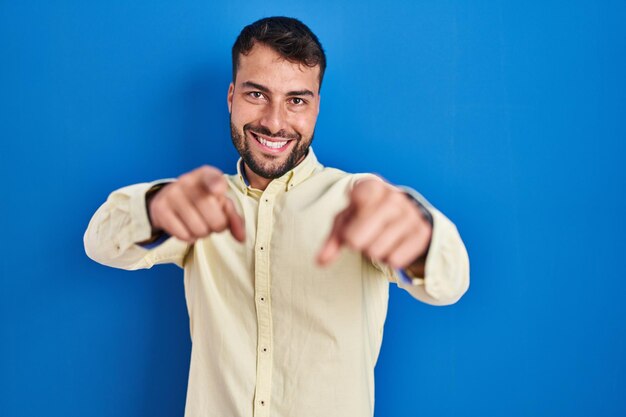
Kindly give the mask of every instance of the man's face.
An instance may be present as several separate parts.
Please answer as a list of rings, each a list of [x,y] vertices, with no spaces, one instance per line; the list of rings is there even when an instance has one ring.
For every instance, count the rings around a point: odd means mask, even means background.
[[[315,125],[319,109],[319,66],[311,68],[303,64],[291,63],[270,48],[262,44],[256,43],[248,55],[241,55],[235,82],[230,84],[228,94],[228,105],[230,114],[231,134],[233,142],[245,163],[255,174],[267,179],[278,178],[298,164],[306,154],[313,138]]]

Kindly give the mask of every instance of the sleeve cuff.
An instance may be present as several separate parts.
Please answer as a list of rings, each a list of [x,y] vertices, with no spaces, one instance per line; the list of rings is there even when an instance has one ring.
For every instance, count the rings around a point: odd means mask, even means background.
[[[398,276],[403,283],[407,285],[414,286],[423,285],[424,283],[424,278],[413,277],[408,274],[405,270],[401,269],[397,269],[396,271]]]
[[[152,242],[140,244],[138,245],[146,249],[152,249],[159,246],[160,245],[166,241],[171,237],[170,235],[164,232],[160,234],[160,235],[157,239]]]
[[[426,293],[438,300],[457,301],[465,292],[469,284],[469,261],[465,247],[454,224],[437,210],[432,210],[434,221],[433,232],[428,257],[426,258],[424,284]]]
[[[173,181],[171,178],[167,180],[160,180],[149,183],[147,183],[141,191],[136,193],[132,194],[130,201],[130,210],[133,223],[131,231],[131,238],[134,243],[143,242],[149,240],[152,236],[152,227],[148,215],[146,204],[146,193],[157,186],[161,187],[166,184]],[[152,246],[140,245],[140,246],[148,249],[157,246],[156,242],[163,243],[166,239],[161,241],[161,237],[157,241],[149,243]]]

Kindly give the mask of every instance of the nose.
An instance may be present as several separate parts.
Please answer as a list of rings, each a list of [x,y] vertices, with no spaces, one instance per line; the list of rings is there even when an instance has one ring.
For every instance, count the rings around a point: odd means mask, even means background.
[[[287,118],[288,116],[286,110],[282,104],[282,103],[274,101],[267,104],[265,107],[263,115],[260,121],[262,125],[269,129],[272,134],[275,134],[281,130],[288,131],[287,126]]]

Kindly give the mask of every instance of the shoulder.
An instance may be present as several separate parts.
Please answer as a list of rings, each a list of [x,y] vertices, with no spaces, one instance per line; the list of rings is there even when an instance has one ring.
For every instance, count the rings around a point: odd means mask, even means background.
[[[329,180],[339,182],[346,183],[347,186],[352,187],[357,181],[370,178],[373,179],[382,179],[382,178],[373,173],[361,172],[363,173],[351,173],[335,168],[325,167],[321,173],[325,177]]]
[[[371,173],[352,173],[333,167],[320,167],[320,169],[315,171],[308,179],[303,182],[304,188],[310,190],[315,189],[324,194],[331,194],[334,192],[339,192],[344,195],[351,190],[358,181],[367,178],[380,178]]]

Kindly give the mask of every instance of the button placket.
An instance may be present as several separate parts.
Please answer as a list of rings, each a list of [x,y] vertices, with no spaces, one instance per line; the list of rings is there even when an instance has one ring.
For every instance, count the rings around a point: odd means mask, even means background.
[[[269,416],[271,387],[272,357],[270,353],[272,338],[271,300],[270,281],[270,241],[273,224],[273,217],[274,195],[278,190],[276,183],[271,183],[261,196],[258,209],[256,242],[255,249],[255,285],[258,339],[257,344],[257,378],[256,382],[254,416],[259,417]]]

